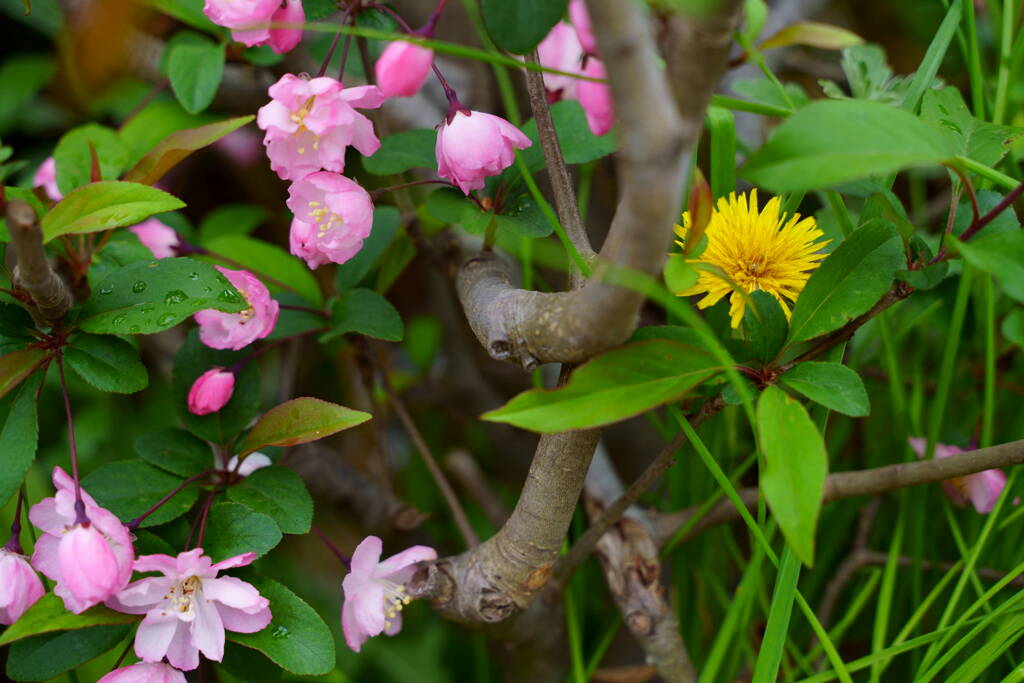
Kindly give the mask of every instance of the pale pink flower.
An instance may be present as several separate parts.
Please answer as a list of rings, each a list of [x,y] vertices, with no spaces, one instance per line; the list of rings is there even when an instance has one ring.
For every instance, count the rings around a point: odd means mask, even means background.
[[[579,73],[583,51],[576,32],[570,24],[563,22],[558,22],[537,48],[539,62],[541,66],[571,73]],[[564,75],[544,73],[543,78],[546,88],[554,100],[561,98],[575,99],[579,79]]]
[[[249,46],[261,45],[269,40],[269,22],[281,5],[281,0],[205,0],[204,13],[215,24],[232,29],[232,38]]]
[[[134,553],[131,534],[115,515],[98,505],[86,491],[81,491],[86,521],[80,524],[75,509],[74,481],[59,467],[54,467],[52,478],[57,491],[54,497],[44,499],[32,507],[29,514],[30,521],[44,532],[37,541],[31,561],[34,567],[56,582],[55,593],[62,598],[67,609],[77,614],[108,598],[126,585],[131,576]]]
[[[964,476],[960,478],[954,478],[942,482],[943,490],[953,503],[962,508],[969,499],[977,512],[984,514],[991,512],[1007,482],[1006,474],[1001,469],[991,469]],[[963,449],[955,446],[937,443],[934,450],[934,458],[938,459],[955,456],[964,453]],[[927,439],[911,437],[907,441],[919,458],[924,458],[926,453]]]
[[[201,416],[216,412],[229,402],[233,393],[235,384],[235,376],[233,372],[217,367],[209,370],[198,377],[189,389],[187,400],[188,410],[193,414]]]
[[[197,312],[194,317],[200,328],[199,335],[202,342],[211,348],[239,350],[258,339],[264,338],[272,332],[276,324],[279,312],[279,303],[271,298],[268,290],[264,284],[249,272],[244,270],[233,270],[215,266],[244,297],[250,307],[238,313],[230,313],[209,309]]]
[[[0,624],[11,625],[45,593],[40,579],[22,554],[0,547]]]
[[[143,222],[127,228],[136,235],[142,244],[152,252],[155,258],[166,258],[178,255],[177,248],[180,244],[180,238],[175,230],[155,218],[150,218]]]
[[[187,680],[182,672],[165,663],[159,662],[150,663],[142,662],[130,666],[118,668],[99,679],[98,683],[186,683]]]
[[[584,0],[570,0],[569,7],[569,17],[578,35],[580,43],[585,52],[590,55],[597,55],[597,45],[588,11]]]
[[[219,571],[251,564],[256,558],[256,553],[245,553],[214,564],[200,547],[173,557],[161,554],[141,556],[135,562],[134,569],[139,572],[160,572],[162,576],[147,577],[131,583],[106,604],[113,609],[132,614],[147,614],[139,626],[135,638],[135,652],[144,662],[158,662],[165,658],[175,668],[187,671],[199,667],[199,652],[212,661],[221,661],[224,653],[225,630],[243,633],[254,633],[266,627],[272,618],[269,603],[252,585],[233,577],[217,577]]]
[[[340,174],[328,172],[315,172],[290,185],[287,206],[296,215],[291,227],[290,240],[291,253],[304,259],[310,268],[314,269],[326,262],[343,263],[360,251],[364,240],[371,232],[374,206],[368,192],[357,183]]]
[[[33,187],[43,187],[46,195],[53,201],[61,201],[62,195],[57,184],[55,159],[51,156],[46,159],[39,167],[33,177]]]
[[[594,135],[603,135],[610,131],[614,123],[614,111],[610,87],[605,83],[584,80],[580,80],[577,89],[577,97],[584,111],[589,128]],[[607,78],[607,72],[602,62],[596,58],[590,57],[582,75],[594,78]]]
[[[272,465],[273,461],[269,457],[262,453],[258,452],[253,452],[248,455],[239,463],[239,455],[234,455],[229,459],[226,469],[237,474],[243,478],[248,476],[257,470]]]
[[[346,147],[352,144],[362,155],[371,156],[381,145],[375,134],[371,121],[354,108],[378,108],[384,100],[384,94],[375,86],[343,87],[339,81],[328,77],[308,79],[287,73],[268,90],[272,100],[258,111],[257,125],[265,131],[264,144],[273,169],[281,178],[295,181],[322,169],[337,172],[344,171]]]
[[[451,179],[467,196],[471,190],[483,188],[485,177],[498,175],[515,161],[514,150],[529,148],[533,142],[516,127],[500,117],[483,112],[459,110],[437,130],[436,153],[439,177]]]
[[[368,536],[357,546],[351,559],[351,569],[343,580],[344,601],[342,611],[342,626],[346,642],[353,651],[358,652],[367,638],[384,633],[394,635],[400,631],[402,624],[401,611],[411,600],[406,591],[405,585],[414,574],[417,562],[436,559],[437,554],[434,549],[424,546],[413,546],[381,562],[382,540],[375,536]]]
[[[293,49],[300,42],[303,33],[302,28],[293,27],[287,28],[283,26],[279,28],[271,27],[269,31],[269,44],[274,52],[278,54],[283,54]],[[296,25],[305,24],[305,14],[301,0],[284,0],[284,2],[271,17],[271,24],[278,25],[289,24]]]
[[[407,96],[415,95],[423,85],[430,72],[434,56],[433,50],[405,41],[395,41],[388,45],[375,63],[376,83],[386,97]]]

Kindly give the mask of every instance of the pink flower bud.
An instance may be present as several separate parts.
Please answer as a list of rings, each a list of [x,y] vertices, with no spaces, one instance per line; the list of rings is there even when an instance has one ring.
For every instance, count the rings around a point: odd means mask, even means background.
[[[287,205],[295,215],[291,228],[290,241],[291,253],[306,260],[312,270],[326,262],[343,263],[356,254],[371,231],[374,207],[370,196],[359,184],[340,174],[327,172],[315,172],[290,185]]]
[[[0,624],[11,625],[32,605],[43,595],[44,591],[41,581],[22,555],[0,547]]]
[[[200,375],[191,386],[187,398],[189,412],[196,415],[206,415],[220,410],[230,400],[233,393],[235,382],[235,374],[220,368],[213,368]]]
[[[597,55],[597,45],[588,11],[584,0],[570,0],[569,7],[569,17],[577,32],[580,43],[587,54],[592,55]]]
[[[514,149],[524,149],[532,145],[532,141],[517,128],[507,121],[497,116],[477,111],[457,111],[450,121],[442,125],[437,134],[436,151],[439,177],[450,179],[468,196],[470,190],[483,188],[485,177],[498,175],[515,161]]]
[[[166,258],[176,256],[180,240],[175,230],[155,218],[151,218],[143,222],[127,228],[136,235],[142,244],[152,252],[155,258]]]
[[[90,524],[76,524],[61,537],[58,549],[58,555],[62,581],[73,596],[81,602],[98,602],[106,599],[118,589],[119,571],[116,558],[100,531]]]
[[[227,269],[219,266],[215,266],[243,296],[249,305],[247,309],[237,313],[228,313],[211,309],[200,310],[194,317],[200,328],[200,340],[210,348],[238,350],[258,339],[264,338],[272,332],[276,324],[279,312],[279,303],[271,297],[265,285],[248,271]]]
[[[155,663],[141,662],[130,666],[118,668],[101,678],[98,683],[186,683],[187,680],[182,672],[165,663]]]
[[[61,201],[62,195],[58,187],[56,179],[56,170],[55,159],[51,156],[46,159],[38,168],[33,178],[33,187],[43,187],[46,194],[52,201]]]
[[[205,0],[204,13],[215,24],[232,29],[232,38],[249,46],[264,44],[269,40],[269,22],[280,6],[280,0]]]
[[[406,41],[395,41],[388,45],[376,62],[375,71],[378,86],[386,97],[405,96],[415,95],[423,85],[431,69],[434,55],[433,50]]]
[[[271,27],[269,31],[269,43],[274,52],[278,54],[283,54],[291,50],[300,42],[303,32],[301,28],[277,28]],[[285,0],[284,4],[271,16],[271,24],[305,24],[305,15],[301,0]]]
[[[603,135],[610,131],[614,123],[614,111],[610,87],[606,84],[592,81],[580,80],[577,89],[578,99],[585,113],[589,129],[595,135]],[[603,63],[595,58],[590,57],[582,75],[594,78],[606,78],[607,74]]]

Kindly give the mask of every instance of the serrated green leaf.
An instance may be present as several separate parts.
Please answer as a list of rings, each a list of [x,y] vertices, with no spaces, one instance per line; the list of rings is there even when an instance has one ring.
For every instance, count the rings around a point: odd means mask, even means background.
[[[802,362],[781,376],[780,381],[785,385],[814,401],[828,408],[853,417],[864,417],[870,413],[869,397],[862,381],[858,374],[848,367],[838,363],[826,362]]]
[[[332,316],[331,329],[320,337],[321,343],[347,333],[356,333],[371,337],[388,341],[401,341],[404,333],[404,326],[398,311],[381,295],[369,289],[354,289],[341,294],[331,307]]]
[[[249,115],[228,119],[210,124],[178,131],[170,134],[125,173],[124,180],[150,185],[155,184],[173,167],[193,152],[207,146],[252,121],[256,117]]]
[[[166,47],[166,72],[175,96],[186,111],[195,114],[207,108],[212,101],[220,84],[223,73],[225,57],[225,44],[216,43],[205,36],[191,31],[180,31],[171,38]]]
[[[299,397],[285,402],[269,410],[259,419],[238,449],[240,455],[248,454],[266,446],[290,446],[317,440],[363,423],[372,418],[370,414],[318,399],[307,397]]]
[[[366,171],[375,175],[386,175],[399,174],[414,168],[435,168],[437,164],[435,150],[437,132],[433,129],[416,129],[388,135],[382,138],[380,148],[371,156],[363,158],[363,164]]]
[[[783,347],[787,337],[788,325],[783,309],[777,300],[771,295],[763,291],[754,291],[750,298],[751,309],[749,314],[744,316],[743,323],[755,357],[765,363],[771,362]]]
[[[205,215],[199,226],[199,240],[201,245],[206,246],[209,241],[222,237],[232,235],[248,235],[267,219],[267,211],[263,208],[254,204],[242,203],[232,203],[219,206]]]
[[[239,484],[228,488],[228,497],[232,500],[271,517],[283,533],[294,534],[304,534],[309,532],[313,515],[313,502],[300,476],[285,467],[273,466],[255,470]]]
[[[950,144],[958,153],[988,166],[995,166],[1009,150],[1011,143],[1023,134],[1024,130],[990,123],[975,118],[968,109],[958,89],[953,86],[947,86],[939,90],[931,89],[924,93],[921,106],[921,118],[933,125],[949,138]]]
[[[62,194],[67,195],[74,189],[88,184],[91,180],[92,159],[90,144],[95,151],[103,180],[115,180],[124,169],[128,162],[130,151],[114,130],[98,124],[90,123],[73,129],[65,134],[57,144],[53,156],[55,161],[57,184]]]
[[[148,373],[141,361],[137,350],[128,342],[116,337],[107,335],[101,336],[82,333],[74,336],[63,353],[69,367],[88,383],[101,391],[130,394],[141,390],[148,385]]]
[[[125,460],[106,464],[90,473],[82,481],[82,486],[87,489],[100,505],[108,509],[124,521],[129,521],[143,514],[181,483],[181,479],[157,469],[145,462],[138,460]],[[190,484],[140,523],[142,527],[156,526],[172,520],[188,512],[194,504],[198,496],[198,487]]]
[[[130,625],[99,625],[83,629],[42,634],[17,641],[12,645],[8,654],[6,673],[13,681],[40,681],[47,680],[76,667],[110,650],[123,640],[129,631]]]
[[[364,241],[363,246],[357,254],[348,261],[338,266],[336,276],[337,287],[339,291],[344,291],[358,285],[371,271],[387,248],[393,241],[398,232],[400,221],[400,215],[397,208],[389,206],[379,206],[374,209],[372,229],[370,234]]]
[[[566,13],[568,0],[481,0],[481,9],[485,25],[492,39],[501,47],[515,54],[524,54],[532,50],[541,42],[551,29]]]
[[[232,502],[221,502],[213,505],[210,510],[203,545],[204,551],[215,563],[243,553],[252,552],[261,557],[279,544],[282,537],[281,532],[272,518],[241,504]]]
[[[175,428],[169,428],[141,435],[135,442],[135,451],[140,457],[156,467],[181,477],[188,477],[209,469],[213,463],[213,454],[210,445],[183,430]]]
[[[60,235],[89,233],[137,223],[155,214],[174,210],[185,206],[184,202],[161,190],[136,183],[119,181],[102,181],[77,188],[67,195],[43,217],[41,226],[45,242],[49,242]]]
[[[5,645],[31,636],[60,631],[75,630],[94,626],[126,624],[141,620],[142,616],[117,612],[101,604],[93,607],[80,614],[75,614],[67,610],[62,599],[52,593],[46,593],[34,604],[13,624],[6,629],[0,637],[0,646]]]
[[[0,403],[0,466],[0,507],[5,506],[22,484],[28,471],[35,459],[38,446],[38,409],[36,397],[42,378],[42,372],[25,382]]]

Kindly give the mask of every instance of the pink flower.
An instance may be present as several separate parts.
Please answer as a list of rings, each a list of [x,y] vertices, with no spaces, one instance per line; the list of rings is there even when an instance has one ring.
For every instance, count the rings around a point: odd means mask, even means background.
[[[239,465],[239,456],[235,455],[231,457],[227,464],[226,470],[235,472],[243,478],[248,476],[253,472],[273,464],[272,460],[264,454],[259,452],[254,452],[246,456]]]
[[[991,469],[957,478],[953,478],[942,483],[943,490],[955,505],[963,507],[969,499],[978,513],[985,514],[991,512],[1008,480],[1005,473],[998,469]],[[959,455],[965,451],[959,447],[936,443],[933,456],[937,459]],[[920,459],[926,456],[927,439],[911,437],[907,441]]]
[[[588,11],[584,0],[570,0],[569,7],[569,17],[577,32],[581,46],[586,53],[590,55],[597,55],[597,45]]]
[[[152,252],[155,258],[166,258],[176,256],[180,240],[175,230],[155,218],[150,218],[143,222],[127,228],[139,238],[140,242]]]
[[[75,508],[74,481],[59,467],[54,467],[52,478],[57,491],[54,497],[44,499],[32,507],[29,514],[30,521],[44,532],[37,541],[31,561],[34,567],[56,582],[55,593],[62,598],[67,609],[77,614],[108,598],[126,585],[131,576],[134,553],[131,536],[127,528],[109,511],[99,506],[85,490],[80,491],[87,522],[79,523]]]
[[[236,130],[215,142],[213,146],[223,153],[239,166],[251,166],[262,157],[262,147],[259,134],[247,126]]]
[[[580,80],[577,89],[577,96],[586,116],[588,126],[594,135],[603,135],[610,131],[614,123],[614,112],[610,87],[605,83]],[[603,63],[596,58],[590,57],[582,75],[594,78],[607,78],[607,74]]]
[[[269,40],[269,23],[280,7],[281,0],[205,0],[204,13],[215,24],[232,29],[232,38],[249,46],[264,44]]]
[[[212,368],[198,377],[189,389],[187,401],[189,411],[193,414],[202,416],[218,411],[231,400],[235,383],[235,376],[233,372],[226,371],[222,368]]]
[[[357,546],[351,559],[351,570],[343,581],[344,601],[342,611],[342,626],[346,642],[353,651],[358,652],[367,638],[378,635],[382,632],[393,635],[399,632],[402,624],[401,611],[411,600],[407,594],[404,584],[412,577],[417,562],[436,559],[437,554],[434,549],[424,546],[413,546],[381,562],[382,540],[375,536],[369,536]]]
[[[256,559],[255,553],[245,553],[214,564],[200,547],[173,557],[163,554],[140,556],[133,567],[137,572],[160,572],[162,576],[147,577],[133,582],[106,603],[113,609],[132,614],[146,614],[135,635],[135,652],[144,662],[160,662],[165,656],[173,667],[187,671],[197,668],[199,651],[210,660],[221,662],[224,652],[225,630],[243,633],[254,633],[266,627],[272,618],[269,603],[252,585],[233,577],[216,577],[220,571],[250,564]]]
[[[0,548],[0,624],[11,625],[45,593],[40,579],[23,555],[4,548]]]
[[[396,41],[390,43],[375,63],[375,69],[377,84],[386,97],[405,96],[415,95],[423,85],[430,72],[434,55],[433,50],[405,41]]]
[[[228,313],[211,309],[200,310],[194,317],[200,328],[200,340],[210,348],[239,350],[258,339],[264,338],[272,332],[276,324],[279,312],[279,303],[272,299],[266,286],[248,271],[242,270],[232,270],[215,266],[243,296],[250,307],[238,313]]]
[[[278,54],[283,54],[293,49],[300,42],[303,33],[302,28],[273,28],[269,29],[269,43],[273,51]],[[271,18],[271,23],[276,25],[287,24],[293,24],[300,25],[305,23],[305,14],[301,0],[285,0]]]
[[[378,108],[384,100],[383,93],[375,86],[344,88],[338,80],[326,77],[307,79],[287,73],[268,90],[272,100],[258,111],[257,126],[265,131],[264,144],[273,169],[281,178],[295,181],[322,169],[337,172],[344,171],[346,147],[352,144],[362,155],[371,156],[380,146],[371,122],[354,108]]]
[[[374,206],[370,196],[359,184],[340,174],[328,172],[315,172],[290,185],[287,205],[295,215],[291,228],[290,239],[291,253],[304,259],[309,267],[314,269],[326,262],[343,263],[351,258],[361,249],[364,240],[371,232]]]
[[[56,170],[55,159],[51,156],[46,159],[39,167],[33,177],[33,187],[43,187],[46,194],[52,201],[61,201],[62,195],[58,187],[56,179]]]
[[[182,672],[165,663],[151,663],[144,662],[120,668],[109,673],[100,679],[98,683],[186,683],[186,678]]]
[[[545,67],[571,73],[579,73],[583,50],[576,32],[570,24],[560,21],[552,29],[542,42],[537,47],[539,64]],[[570,76],[544,73],[543,78],[546,88],[556,98],[575,99],[579,80]]]
[[[485,177],[497,175],[515,161],[514,149],[526,149],[532,144],[531,140],[517,128],[507,121],[497,116],[477,111],[457,111],[451,119],[441,126],[437,134],[436,151],[439,177],[450,179],[468,196],[470,190],[483,188]]]

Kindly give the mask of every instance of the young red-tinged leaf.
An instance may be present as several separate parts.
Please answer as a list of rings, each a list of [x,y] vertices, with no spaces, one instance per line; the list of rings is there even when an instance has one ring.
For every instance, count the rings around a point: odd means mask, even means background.
[[[6,394],[15,387],[38,367],[43,361],[47,355],[45,351],[33,348],[28,348],[15,351],[0,357],[0,398]]]
[[[34,604],[12,625],[0,637],[0,646],[31,636],[46,633],[78,629],[100,625],[111,625],[131,623],[140,620],[143,616],[116,612],[103,605],[98,605],[80,614],[73,614],[66,609],[61,598],[52,593],[47,593]]]
[[[125,173],[124,180],[149,185],[156,183],[172,168],[193,152],[211,144],[253,120],[254,116],[250,115],[230,119],[194,128],[174,132],[162,141]]]
[[[267,411],[259,420],[247,436],[239,449],[239,454],[247,454],[267,446],[290,446],[317,440],[363,423],[372,418],[370,414],[311,397],[302,397],[287,401]]]
[[[762,393],[757,406],[757,424],[765,466],[760,475],[760,487],[771,511],[789,545],[803,562],[809,566],[813,566],[815,533],[828,466],[827,453],[820,433],[802,405],[776,386],[770,386]]]
[[[864,43],[863,38],[846,29],[824,23],[809,21],[795,23],[781,30],[760,44],[759,49],[766,49],[795,45],[804,45],[824,49],[837,50]]]

